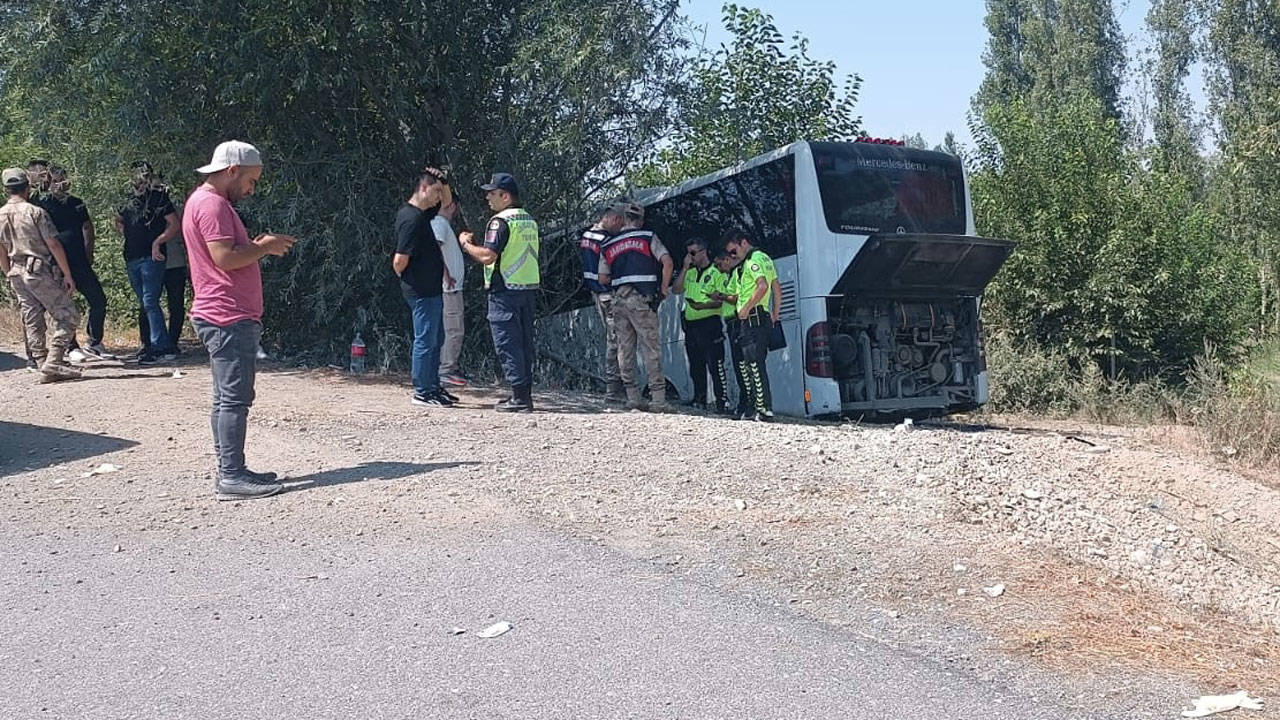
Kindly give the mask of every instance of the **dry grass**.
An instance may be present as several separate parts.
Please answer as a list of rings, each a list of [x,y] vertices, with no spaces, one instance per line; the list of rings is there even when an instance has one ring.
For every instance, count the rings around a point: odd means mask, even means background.
[[[1207,609],[1192,613],[1146,591],[1121,582],[1096,569],[1064,559],[1052,559],[1017,568],[1018,579],[1010,583],[1009,593],[996,601],[964,605],[956,610],[996,629],[1009,652],[1030,656],[1045,664],[1073,672],[1097,671],[1100,667],[1117,666],[1194,678],[1209,693],[1247,689],[1259,694],[1280,687],[1280,647],[1274,627],[1251,626]]]

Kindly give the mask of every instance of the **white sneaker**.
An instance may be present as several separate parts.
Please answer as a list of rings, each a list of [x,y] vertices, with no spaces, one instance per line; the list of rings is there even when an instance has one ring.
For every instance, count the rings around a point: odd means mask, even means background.
[[[74,348],[67,353],[67,360],[73,364],[82,364],[93,357],[79,348]]]

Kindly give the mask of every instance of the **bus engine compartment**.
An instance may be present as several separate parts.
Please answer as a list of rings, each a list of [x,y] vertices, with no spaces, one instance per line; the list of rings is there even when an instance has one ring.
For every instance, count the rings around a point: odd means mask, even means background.
[[[986,365],[982,344],[980,314],[981,294],[1014,247],[1007,241],[971,236],[896,233],[871,235],[826,295],[826,320],[809,328],[806,346],[808,375],[833,379],[839,387],[841,413],[887,416],[932,415],[973,410],[988,400]]]
[[[879,299],[858,300],[839,296],[829,298],[827,328],[831,375],[839,384],[842,410],[894,414],[920,409],[956,412],[976,408],[982,401],[979,383],[985,383],[985,357],[981,349],[978,304],[975,298],[900,301]]]

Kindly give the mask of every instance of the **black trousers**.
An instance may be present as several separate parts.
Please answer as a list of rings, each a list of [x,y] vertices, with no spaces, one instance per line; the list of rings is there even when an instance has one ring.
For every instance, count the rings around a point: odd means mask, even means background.
[[[84,299],[88,308],[87,334],[90,347],[103,341],[107,300],[99,279],[87,260],[73,260],[69,259],[69,268],[77,291]],[[78,343],[73,335],[68,349],[79,348]]]
[[[166,299],[168,320],[168,335],[171,348],[176,348],[185,322],[185,295],[189,276],[188,267],[166,268],[164,279],[164,294]],[[150,343],[150,326],[146,313],[139,308],[139,333],[142,346],[147,347]],[[169,348],[155,348],[159,350]]]
[[[766,364],[773,323],[769,313],[757,306],[747,319],[738,322],[735,342],[741,354],[741,377],[745,380],[749,398],[748,408],[753,407],[758,413],[771,413],[772,399]],[[739,408],[744,409],[740,398]]]
[[[704,405],[707,401],[707,377],[710,373],[717,405],[723,407],[726,401],[725,385],[726,381],[724,362],[724,338],[722,321],[719,315],[695,320],[684,320],[685,342],[686,353],[693,384],[693,402]]]
[[[739,330],[742,322],[735,317],[725,319],[727,333],[729,340],[730,354],[738,389],[738,398],[736,406],[736,414],[740,415],[746,412],[752,405],[751,395],[746,379],[743,374],[743,357],[740,345],[738,341]]]

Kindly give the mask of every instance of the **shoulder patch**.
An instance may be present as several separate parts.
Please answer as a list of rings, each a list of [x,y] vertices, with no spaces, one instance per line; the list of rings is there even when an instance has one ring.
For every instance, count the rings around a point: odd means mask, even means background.
[[[757,263],[752,262],[751,266],[751,270],[755,272],[759,272],[760,270],[760,265]]]

